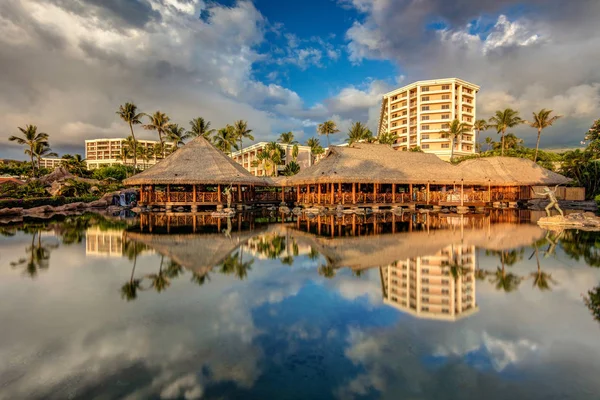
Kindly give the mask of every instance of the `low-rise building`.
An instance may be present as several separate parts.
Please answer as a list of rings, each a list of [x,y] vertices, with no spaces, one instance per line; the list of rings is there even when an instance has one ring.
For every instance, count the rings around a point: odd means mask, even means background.
[[[126,139],[124,138],[106,138],[104,139],[94,139],[85,141],[85,157],[87,164],[89,170],[105,166],[120,165],[128,165],[133,166],[133,156],[124,152]],[[145,169],[155,164],[163,158],[161,155],[154,151],[157,146],[161,142],[153,140],[137,140],[138,153],[137,162],[138,169]],[[174,145],[169,142],[164,142],[165,154],[169,154]]]
[[[255,176],[265,176],[272,175],[272,172],[265,163],[258,162],[258,155],[263,152],[268,144],[268,142],[258,142],[239,151],[232,153],[231,157],[240,164],[247,170]],[[298,155],[295,160],[302,169],[312,166],[316,162],[317,157],[313,155],[310,146],[298,145]],[[290,144],[279,144],[285,152],[285,157],[282,158],[282,162],[276,167],[280,173],[290,161],[295,161],[292,154],[294,145]]]
[[[60,158],[41,158],[40,161],[40,167],[42,168],[46,168],[52,170],[60,166],[63,160]]]

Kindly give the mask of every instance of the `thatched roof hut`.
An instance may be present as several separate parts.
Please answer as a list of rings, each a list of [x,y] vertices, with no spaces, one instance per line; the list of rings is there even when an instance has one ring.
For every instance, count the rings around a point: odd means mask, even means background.
[[[386,145],[376,144],[359,143],[344,147],[332,146],[322,160],[313,166],[301,171],[295,176],[273,182],[278,185],[296,185],[345,182],[389,184],[393,183],[408,184],[457,184],[464,180],[466,185],[519,186],[567,184],[570,179],[546,169],[527,159],[507,157],[492,157],[469,160],[457,165],[449,164],[433,154],[415,152],[397,151]]]
[[[542,167],[530,160],[522,158],[510,157],[485,157],[483,158],[473,159],[462,162],[455,167],[459,170],[466,184],[478,184],[485,185],[489,182],[495,186],[526,186],[567,184],[572,180]]]
[[[267,185],[266,181],[251,174],[240,165],[216,148],[208,141],[202,137],[198,137],[155,165],[123,182],[127,185],[135,185],[146,184],[163,185],[167,184],[176,185],[186,185],[203,184],[214,185],[219,184],[226,185],[235,184],[263,186]]]
[[[402,152],[394,150],[389,145],[357,143],[346,147],[331,146],[323,159],[313,166],[301,171],[296,175],[285,180],[288,185],[339,182],[372,183],[412,183],[421,184],[430,181],[435,181],[441,183],[451,183],[461,179],[458,171],[433,154],[410,152]]]

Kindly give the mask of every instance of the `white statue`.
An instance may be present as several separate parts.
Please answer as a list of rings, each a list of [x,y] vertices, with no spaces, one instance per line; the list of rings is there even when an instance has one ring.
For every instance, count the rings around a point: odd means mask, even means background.
[[[226,196],[227,200],[227,208],[230,209],[231,209],[232,197],[231,190],[232,192],[232,186],[225,188],[224,191],[223,191]]]
[[[548,216],[551,216],[550,211],[553,207],[554,208],[559,212],[561,216],[565,216],[561,208],[559,207],[557,198],[556,197],[556,192],[559,185],[556,185],[555,189],[553,190],[552,190],[548,187],[547,186],[543,188],[543,192],[542,193],[534,192],[536,195],[548,197],[550,201],[550,202],[545,208],[546,211]]]

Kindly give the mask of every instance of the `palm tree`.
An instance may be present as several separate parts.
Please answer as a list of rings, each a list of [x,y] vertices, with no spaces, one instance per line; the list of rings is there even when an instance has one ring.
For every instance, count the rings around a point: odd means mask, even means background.
[[[263,153],[266,153],[268,157],[267,159],[272,166],[273,172],[273,176],[277,176],[277,168],[283,161],[285,157],[285,152],[281,146],[275,141],[270,141],[265,147]]]
[[[399,137],[396,133],[390,132],[385,132],[387,133],[383,133],[378,136],[377,140],[380,144],[393,145]]]
[[[144,164],[143,166],[144,170],[147,166],[149,162],[154,156],[154,148],[148,148],[141,146],[143,147],[138,147],[138,154],[137,154]]]
[[[135,300],[137,297],[137,290],[141,289],[141,285],[142,279],[134,279],[135,270],[137,262],[137,253],[133,261],[133,265],[130,278],[126,283],[122,285],[121,290],[121,297],[126,300],[129,301]]]
[[[36,131],[38,130],[37,126],[33,125],[26,125],[25,128],[18,127],[19,131],[22,133],[23,137],[15,136],[14,135],[9,137],[9,141],[14,141],[21,145],[27,146],[29,148],[25,150],[25,154],[29,155],[31,163],[32,169],[32,174],[35,175],[35,165],[34,161],[35,153],[35,146],[43,143],[47,144],[48,139],[49,135],[46,133]]]
[[[157,111],[151,115],[147,114],[143,114],[150,119],[150,123],[143,125],[144,129],[158,132],[160,145],[164,146],[163,136],[167,134],[170,126],[171,126],[170,119],[164,112]]]
[[[530,274],[533,280],[532,287],[537,287],[540,291],[551,290],[550,284],[556,284],[556,281],[553,279],[551,274],[544,272],[541,269],[538,251],[538,249],[536,245],[534,252],[536,259],[537,267],[537,271]]]
[[[292,153],[291,153],[293,161],[296,161],[299,153],[299,147],[297,143],[295,143],[292,148]]]
[[[290,161],[285,167],[282,173],[283,173],[284,176],[292,176],[297,174],[300,170],[300,166],[297,162],[293,161]]]
[[[373,140],[373,136],[371,131],[361,122],[357,121],[352,124],[348,131],[348,137],[345,141],[350,145],[357,142],[365,141],[369,142]]]
[[[177,124],[171,124],[166,132],[167,139],[173,143],[175,151],[180,145],[184,144],[184,140],[188,139],[190,137],[189,133],[185,131],[185,129]]]
[[[311,153],[314,157],[315,156],[322,154],[324,150],[320,144],[320,143],[319,139],[315,138],[309,138],[305,144],[311,148]]]
[[[41,159],[44,157],[58,157],[57,153],[52,151],[47,142],[39,142],[34,145],[34,155],[37,161],[37,166],[38,172],[40,169]],[[24,151],[27,153],[29,150]]]
[[[524,120],[519,117],[519,112],[509,108],[508,109],[496,111],[496,114],[489,119],[489,127],[495,127],[498,133],[501,133],[501,155],[504,156],[504,138],[507,129],[512,128],[516,126],[525,122]]]
[[[537,129],[537,136],[536,149],[534,158],[534,162],[538,161],[537,160],[539,146],[542,130],[551,126],[552,126],[555,121],[562,117],[562,115],[556,115],[550,118],[550,114],[554,111],[553,110],[541,109],[538,113],[533,112],[533,121],[529,123],[530,126]]]
[[[80,154],[71,155],[66,153],[62,158],[62,165],[70,172],[76,175],[82,176],[87,169],[87,165],[86,160],[82,158]]]
[[[481,131],[485,131],[488,127],[487,121],[484,119],[479,119],[474,122],[473,129],[475,130],[476,134],[476,140],[475,138],[476,147],[480,147],[479,140],[480,133]]]
[[[210,277],[208,273],[204,273],[202,274],[195,272],[193,272],[190,281],[200,286],[205,285],[203,284],[207,282],[205,281],[210,281]]]
[[[158,273],[152,274],[147,275],[151,282],[151,286],[159,293],[167,289],[170,285],[170,281],[169,277],[166,272],[162,268],[164,259],[164,255],[161,260]]]
[[[137,141],[135,137],[133,129],[133,125],[141,124],[141,117],[145,114],[137,112],[137,105],[128,102],[120,106],[118,111],[116,112],[122,120],[128,123],[133,141],[133,162],[134,172],[137,168]]]
[[[122,143],[121,148],[121,153],[116,158],[123,161],[124,165],[127,165],[127,160],[133,157],[137,161],[137,152],[136,150],[137,146],[132,136],[128,136]]]
[[[38,274],[40,270],[49,268],[49,263],[51,250],[57,248],[59,244],[48,244],[41,241],[41,235],[42,231],[38,228],[34,228],[32,231],[32,236],[31,245],[26,248],[27,258],[22,258],[15,262],[11,262],[10,265],[14,268],[21,266],[24,266],[24,273],[28,275],[32,278],[35,278]]]
[[[500,254],[501,263],[502,267],[498,267],[494,276],[489,282],[496,284],[496,289],[499,290],[501,289],[508,293],[517,289],[522,280],[522,278],[512,273],[506,273],[505,264],[512,265],[518,261],[520,254],[519,252],[513,251],[509,252],[505,251],[501,251]]]
[[[240,145],[238,149],[241,153],[243,158],[243,139],[246,138],[254,141],[254,137],[251,134],[252,130],[247,128],[247,121],[239,120],[234,123],[234,137],[238,140]]]
[[[292,131],[288,132],[281,133],[279,138],[278,141],[283,144],[295,144],[299,143],[295,140],[294,139],[294,135]]]
[[[450,161],[453,161],[454,155],[455,142],[458,137],[460,143],[462,139],[463,135],[468,133],[472,130],[469,126],[464,123],[459,121],[458,119],[454,119],[450,124],[449,129],[445,131],[443,129],[439,134],[446,135],[450,138],[451,144],[451,152]]]
[[[336,125],[334,121],[330,120],[328,120],[323,123],[318,125],[317,132],[321,135],[326,135],[328,144],[328,148],[330,146],[329,135],[334,134],[338,132],[340,132]]]
[[[494,142],[492,138],[490,137],[486,137],[485,142],[485,143],[488,147],[487,149],[488,151],[492,149]]]
[[[211,123],[209,121],[205,121],[203,117],[199,117],[194,119],[189,122],[191,129],[186,133],[191,137],[197,137],[201,136],[208,140],[210,140],[211,135],[214,134],[215,130],[210,128]]]
[[[229,153],[231,156],[232,149],[236,142],[236,138],[233,126],[227,125],[226,127],[221,129],[214,135],[213,140],[215,147],[225,153]]]

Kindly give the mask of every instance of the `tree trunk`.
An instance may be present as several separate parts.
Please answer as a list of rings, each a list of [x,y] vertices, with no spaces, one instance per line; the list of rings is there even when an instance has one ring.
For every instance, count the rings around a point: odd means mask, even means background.
[[[133,157],[134,175],[137,171],[137,142],[134,135],[133,127],[131,122],[129,122],[130,129],[133,140],[134,142]]]
[[[541,128],[538,128],[537,138],[535,154],[534,158],[534,162],[537,162],[537,159],[539,146],[541,134]]]
[[[330,147],[329,136],[328,132],[326,135],[327,139],[328,147]]]
[[[31,155],[30,153],[31,164],[32,172],[32,176],[35,177],[35,168],[36,166],[34,162],[33,147],[30,147]]]
[[[451,154],[450,159],[451,163],[453,161],[454,147],[454,137],[451,137]]]
[[[505,144],[504,137],[505,133],[505,129],[502,130],[501,139],[501,156],[504,156],[504,150]]]

